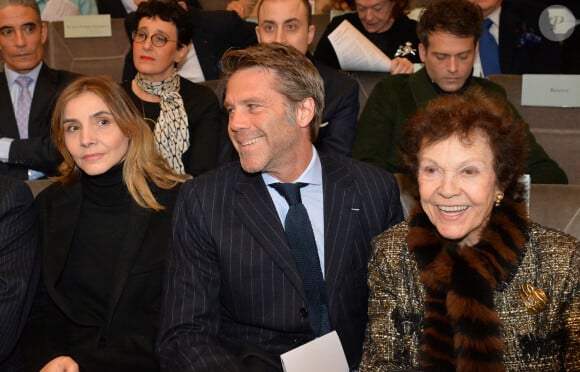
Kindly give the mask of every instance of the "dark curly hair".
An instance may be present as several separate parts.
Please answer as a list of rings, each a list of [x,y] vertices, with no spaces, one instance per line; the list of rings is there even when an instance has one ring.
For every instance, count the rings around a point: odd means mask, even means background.
[[[178,41],[177,45],[178,49],[188,45],[192,39],[192,27],[190,22],[190,18],[187,11],[175,1],[150,0],[145,2],[140,3],[135,14],[136,24],[138,25],[142,18],[152,18],[157,17],[165,22],[169,22],[175,25],[177,30],[177,35]]]
[[[427,107],[421,109],[413,116],[409,120],[405,128],[402,149],[402,165],[411,180],[415,197],[418,197],[418,185],[417,180],[419,163],[418,154],[423,148],[456,135],[468,143],[473,135],[484,135],[487,139],[494,157],[494,167],[497,178],[498,187],[503,191],[506,197],[518,202],[524,200],[523,187],[519,180],[524,172],[526,158],[528,151],[526,139],[526,125],[516,114],[506,101],[485,93],[481,88],[471,88],[461,95],[455,94],[442,95],[428,103]]]
[[[426,7],[419,20],[417,26],[417,33],[419,41],[428,49],[429,43],[428,36],[435,32],[445,32],[460,37],[468,37],[473,36],[475,44],[479,40],[482,30],[483,16],[480,7],[467,0],[437,0],[432,2]]]

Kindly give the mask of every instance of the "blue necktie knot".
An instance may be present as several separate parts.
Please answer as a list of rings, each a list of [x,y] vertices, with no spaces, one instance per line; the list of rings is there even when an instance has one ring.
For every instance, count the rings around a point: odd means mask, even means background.
[[[301,203],[301,198],[300,189],[308,184],[306,183],[296,182],[298,183],[276,183],[269,185],[278,191],[279,194],[285,198],[290,207],[296,204]]]
[[[490,32],[490,29],[493,24],[493,20],[486,18],[483,22],[482,34],[480,38],[479,49],[480,58],[484,75],[487,76],[495,74],[500,74],[501,70],[499,62],[499,52],[498,43]]]
[[[492,25],[493,25],[493,21],[489,18],[485,18],[487,19],[484,19],[483,28],[485,30],[489,30]]]

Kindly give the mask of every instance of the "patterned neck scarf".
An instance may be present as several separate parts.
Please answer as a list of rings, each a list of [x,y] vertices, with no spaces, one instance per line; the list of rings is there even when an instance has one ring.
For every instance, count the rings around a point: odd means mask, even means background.
[[[160,82],[150,82],[143,79],[138,72],[135,79],[138,86],[144,91],[150,94],[160,97],[160,113],[154,130],[154,134],[159,150],[162,155],[168,162],[174,171],[179,174],[186,174],[182,160],[182,155],[189,147],[189,135],[187,114],[184,107],[183,99],[179,93],[180,85],[180,77],[175,72],[168,78]]]

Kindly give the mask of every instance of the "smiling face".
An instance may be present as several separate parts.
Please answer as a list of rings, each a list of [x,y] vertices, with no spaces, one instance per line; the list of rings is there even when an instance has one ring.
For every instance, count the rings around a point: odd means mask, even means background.
[[[72,156],[77,166],[89,175],[98,175],[106,172],[125,158],[128,150],[129,140],[120,129],[104,101],[94,93],[85,92],[72,99],[66,104],[62,117],[62,129],[64,133],[64,144]]]
[[[458,241],[467,245],[473,245],[480,240],[481,233],[488,221],[494,204],[495,197],[500,191],[496,184],[496,176],[494,166],[494,157],[487,139],[481,132],[474,132],[467,143],[458,137],[454,136],[426,146],[419,153],[418,181],[421,206],[428,216],[430,220],[444,238]]]
[[[157,17],[151,18],[144,17],[139,22],[137,31],[143,32],[149,36],[141,43],[133,41],[133,60],[136,68],[144,79],[149,81],[156,82],[164,80],[171,76],[174,70],[174,64],[181,62],[186,57],[188,49],[186,46],[178,48],[177,38],[178,38],[176,26],[172,23],[161,20]],[[151,35],[158,34],[165,37],[169,40],[164,46],[160,47],[153,45],[151,41]]]
[[[366,31],[370,33],[379,33],[387,31],[392,25],[394,21],[392,14],[392,10],[394,6],[394,1],[388,0],[356,0],[355,2],[358,15]]]
[[[239,70],[232,75],[227,84],[224,106],[229,114],[228,132],[231,140],[239,155],[242,167],[247,173],[266,172],[286,183],[295,180],[309,164],[312,154],[309,125],[314,115],[314,103],[311,98],[293,108],[286,104],[286,99],[274,89],[277,82],[276,73],[257,67],[252,67]],[[291,122],[292,113],[295,118],[295,122]]]
[[[256,28],[257,37],[260,42],[268,43],[277,42],[294,47],[302,53],[306,53],[309,45],[312,41],[314,36],[315,26],[308,24],[308,11],[302,0],[264,0],[261,5],[259,10],[258,19],[259,24]]]
[[[39,65],[43,57],[43,46],[47,37],[47,29],[46,24],[42,23],[32,8],[20,5],[10,5],[0,8],[0,49],[5,62],[8,68],[21,74],[25,74]]]
[[[450,33],[437,31],[432,33],[428,37],[429,45],[427,49],[423,44],[419,44],[419,55],[431,80],[439,86],[444,92],[455,92],[462,88],[472,72],[474,62],[477,51],[477,46],[473,37],[458,37]]]

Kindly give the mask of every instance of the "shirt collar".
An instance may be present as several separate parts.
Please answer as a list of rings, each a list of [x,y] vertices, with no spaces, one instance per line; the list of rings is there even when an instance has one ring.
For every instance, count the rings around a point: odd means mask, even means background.
[[[495,25],[499,27],[499,23],[501,10],[501,6],[500,6],[492,12],[487,18],[489,18],[493,23]]]
[[[316,149],[312,145],[312,156],[311,160],[309,164],[302,174],[295,180],[292,182],[303,182],[309,184],[321,186],[322,184],[322,169],[320,159]],[[271,175],[266,173],[262,173],[263,180],[267,186],[273,183],[282,182]]]
[[[41,63],[33,69],[29,71],[29,72],[25,74],[21,74],[16,72],[12,70],[5,64],[4,69],[9,87],[13,85],[16,79],[20,76],[27,76],[31,78],[34,84],[36,82],[41,68],[43,64],[41,60]]]

